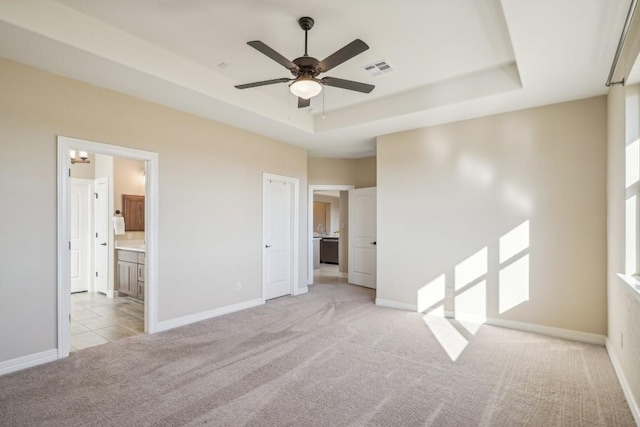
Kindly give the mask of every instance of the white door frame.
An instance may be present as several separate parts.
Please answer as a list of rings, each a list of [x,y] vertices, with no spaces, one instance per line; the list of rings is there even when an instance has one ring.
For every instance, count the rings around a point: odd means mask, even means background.
[[[336,185],[329,184],[325,185],[309,185],[308,188],[308,253],[307,276],[307,285],[313,285],[313,205],[314,199],[313,195],[315,191],[346,191],[354,189],[355,185]]]
[[[57,198],[58,202],[57,215],[57,238],[58,270],[57,285],[58,290],[57,307],[58,334],[57,343],[58,358],[63,358],[69,356],[70,330],[70,255],[69,251],[70,237],[70,200],[69,193],[70,179],[69,175],[70,161],[69,150],[85,151],[93,153],[146,161],[146,186],[145,233],[146,247],[145,304],[145,333],[153,333],[157,331],[158,289],[158,169],[159,158],[157,153],[61,136],[58,136],[57,169]]]
[[[263,220],[262,225],[261,252],[262,256],[262,282],[261,295],[262,303],[265,303],[266,269],[266,264],[264,254],[264,248],[267,243],[264,240],[265,232],[266,214],[265,210],[267,194],[267,187],[264,183],[268,180],[274,180],[287,182],[292,184],[292,225],[293,229],[291,234],[292,238],[291,246],[291,295],[293,296],[306,293],[306,289],[298,289],[299,277],[299,192],[299,178],[290,177],[263,172],[263,190],[262,211]]]
[[[97,247],[98,243],[97,234],[99,230],[98,221],[98,216],[100,212],[98,208],[99,200],[97,197],[98,187],[103,181],[107,186],[106,209],[106,218],[109,219],[110,205],[111,184],[110,177],[94,178],[94,190],[96,194],[96,199],[94,199],[94,231],[93,248],[95,256],[94,257],[94,270],[96,273],[93,279],[94,287],[93,292],[99,292],[97,282],[98,284],[98,270],[100,251]],[[106,280],[107,282],[105,295],[109,298],[114,298],[117,293],[114,289],[108,289],[108,274],[109,258],[108,253],[105,253],[106,259],[105,265],[107,270],[106,275]],[[109,236],[107,235],[107,241],[109,241]],[[107,230],[109,226],[107,222]]]

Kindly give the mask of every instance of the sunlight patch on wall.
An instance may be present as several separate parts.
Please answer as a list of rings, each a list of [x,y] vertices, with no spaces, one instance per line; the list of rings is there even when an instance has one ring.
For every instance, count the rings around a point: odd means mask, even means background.
[[[463,326],[467,327],[466,322],[480,324],[485,323],[487,318],[486,301],[486,280],[483,280],[455,296],[455,316],[457,320],[465,322]],[[469,325],[473,329],[468,331],[475,334],[479,326]]]
[[[488,250],[486,246],[484,248],[472,255],[468,258],[460,263],[455,268],[455,290],[457,291],[471,283],[487,273],[488,269]]]
[[[640,139],[636,139],[635,141],[631,143],[626,146],[625,155],[625,182],[627,188],[636,183],[640,180]]]
[[[501,269],[499,273],[499,313],[501,314],[510,309],[520,304],[529,300],[529,255],[527,254],[516,261]]]
[[[445,274],[443,274],[417,290],[417,308],[418,312],[422,312],[435,305],[442,302],[445,298],[446,293],[445,284]]]
[[[529,221],[527,220],[509,232],[502,236],[499,240],[499,261],[501,264],[529,247]]]
[[[435,309],[430,313],[423,316],[423,320],[427,326],[431,331],[451,360],[455,362],[467,345],[468,341],[462,335],[444,316],[436,315],[441,312],[444,313],[444,308],[441,306]]]
[[[637,200],[635,194],[626,200],[625,217],[626,222],[625,231],[625,273],[628,275],[633,275],[637,273],[637,212]]]
[[[499,258],[500,268],[498,282],[498,304],[499,313],[501,314],[512,308],[529,300],[530,285],[529,280],[529,269],[530,223],[528,219],[516,227],[502,236],[499,240]]]

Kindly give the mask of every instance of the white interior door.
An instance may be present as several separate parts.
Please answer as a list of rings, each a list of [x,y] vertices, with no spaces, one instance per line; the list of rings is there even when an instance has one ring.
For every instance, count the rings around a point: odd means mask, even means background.
[[[109,233],[108,188],[108,177],[95,179],[95,192],[96,196],[95,203],[95,227],[96,231],[95,238],[95,261],[96,271],[95,278],[96,292],[107,294],[108,289],[108,285]]]
[[[70,256],[71,278],[71,293],[88,291],[91,283],[91,232],[91,221],[90,223],[92,181],[72,178],[71,181],[70,197],[71,237]]]
[[[263,287],[264,299],[267,300],[290,294],[292,277],[292,234],[293,216],[292,205],[293,187],[292,183],[266,178],[264,182],[263,243],[264,282]]]
[[[376,187],[360,189],[349,190],[349,264],[348,279],[349,283],[376,289],[376,215]]]

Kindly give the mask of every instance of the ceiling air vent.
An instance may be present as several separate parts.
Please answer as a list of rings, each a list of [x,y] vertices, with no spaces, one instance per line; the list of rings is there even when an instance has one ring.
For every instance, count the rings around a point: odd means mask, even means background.
[[[393,71],[393,67],[385,60],[381,60],[365,66],[363,68],[373,76],[378,76],[384,73],[387,73]]]

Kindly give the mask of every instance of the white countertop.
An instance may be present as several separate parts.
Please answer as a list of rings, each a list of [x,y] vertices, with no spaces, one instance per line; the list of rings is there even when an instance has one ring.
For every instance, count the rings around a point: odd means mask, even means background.
[[[146,252],[146,246],[143,240],[122,240],[120,241],[116,241],[115,246],[116,249],[123,250],[138,252]]]

